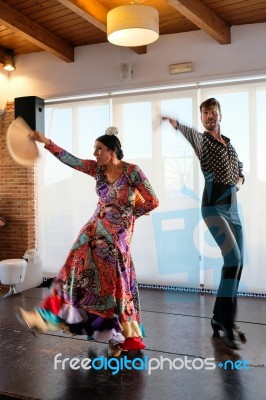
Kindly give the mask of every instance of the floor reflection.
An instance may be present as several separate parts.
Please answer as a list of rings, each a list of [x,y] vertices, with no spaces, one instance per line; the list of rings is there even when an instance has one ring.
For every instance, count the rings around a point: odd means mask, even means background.
[[[87,398],[98,399],[104,399],[109,393],[109,397],[115,400],[118,399],[134,400],[143,398],[143,392],[145,385],[145,375],[141,369],[144,362],[144,354],[140,351],[137,352],[123,353],[119,358],[109,357],[106,351],[100,354],[90,348],[87,354],[83,359],[86,357],[91,360],[91,369],[80,369],[76,370],[68,369],[66,376],[66,381],[65,394],[62,393],[64,399],[75,399],[75,400]]]
[[[242,369],[246,368],[245,365],[245,360],[243,360],[240,353],[230,349],[229,347],[225,345],[221,338],[218,336],[213,335],[211,342],[213,347],[214,353],[214,357],[217,362],[218,370],[221,376],[221,381],[222,385],[219,389],[219,392],[222,388],[224,395],[224,399],[235,399],[244,400],[248,399],[248,398],[245,392],[243,378],[243,373]]]

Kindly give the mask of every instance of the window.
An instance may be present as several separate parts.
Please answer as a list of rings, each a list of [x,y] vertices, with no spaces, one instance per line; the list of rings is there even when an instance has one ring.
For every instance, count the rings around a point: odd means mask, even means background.
[[[219,250],[207,231],[200,213],[203,180],[198,161],[192,148],[179,132],[174,130],[167,121],[162,122],[161,115],[175,117],[182,123],[202,130],[199,118],[199,104],[208,97],[216,97],[222,105],[222,133],[229,137],[243,163],[246,181],[238,196],[240,212],[244,227],[246,250],[245,264],[240,290],[266,293],[266,269],[261,267],[266,264],[266,235],[264,206],[266,198],[266,158],[264,154],[266,115],[266,85],[262,83],[247,84],[178,90],[170,92],[117,96],[110,100],[103,99],[52,105],[45,105],[46,135],[59,145],[80,158],[93,158],[94,141],[110,124],[119,127],[119,137],[122,142],[125,160],[139,165],[150,180],[160,201],[160,206],[149,215],[137,220],[132,245],[132,253],[139,282],[145,283],[191,287],[198,287],[201,283],[207,288],[217,288],[222,265],[222,258]],[[57,273],[63,263],[73,242],[82,226],[94,212],[97,200],[94,188],[94,180],[63,165],[46,151],[42,151],[43,156],[40,166],[40,248],[45,272]]]

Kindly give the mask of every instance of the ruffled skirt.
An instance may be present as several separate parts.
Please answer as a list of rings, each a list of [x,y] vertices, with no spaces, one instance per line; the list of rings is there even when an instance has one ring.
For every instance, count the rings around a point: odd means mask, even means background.
[[[121,242],[117,244],[112,242],[112,237],[107,235],[95,235],[95,230],[93,233],[89,224],[81,230],[78,238],[71,249],[64,265],[59,273],[54,279],[49,296],[43,301],[38,310],[44,320],[55,328],[64,326],[64,330],[77,335],[87,335],[88,339],[92,339],[103,342],[108,341],[117,344],[124,350],[138,350],[145,347],[141,338],[145,335],[140,322],[140,309],[138,288],[135,271],[128,246],[125,240]]]

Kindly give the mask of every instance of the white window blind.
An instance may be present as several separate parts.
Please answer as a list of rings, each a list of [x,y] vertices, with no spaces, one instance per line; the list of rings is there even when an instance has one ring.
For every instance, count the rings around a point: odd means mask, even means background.
[[[264,208],[266,193],[266,158],[264,154],[266,117],[266,85],[262,83],[243,84],[170,92],[117,96],[110,100],[102,99],[45,106],[46,136],[73,154],[82,158],[93,158],[94,141],[110,125],[117,125],[126,161],[138,164],[150,180],[160,200],[160,206],[149,215],[137,220],[132,246],[132,254],[139,282],[153,284],[193,287],[198,288],[201,284],[210,289],[216,289],[219,281],[222,262],[220,251],[210,236],[202,220],[200,211],[203,182],[198,160],[188,142],[166,122],[161,122],[161,114],[177,118],[180,122],[202,130],[199,118],[199,104],[208,97],[216,97],[221,103],[223,116],[221,125],[222,133],[230,138],[243,163],[246,181],[238,196],[240,212],[244,227],[246,250],[244,271],[240,289],[245,292],[266,293],[266,218]],[[82,226],[94,212],[97,200],[94,190],[95,180],[62,164],[46,151],[42,150],[43,155],[39,170],[40,194],[40,250],[45,272],[56,273],[62,265],[72,244]]]

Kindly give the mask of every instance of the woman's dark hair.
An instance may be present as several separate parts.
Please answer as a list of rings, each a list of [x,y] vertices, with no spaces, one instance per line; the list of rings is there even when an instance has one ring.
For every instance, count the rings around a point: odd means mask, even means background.
[[[221,106],[219,102],[214,98],[210,98],[201,103],[200,108],[200,112],[202,112],[203,108],[209,109],[215,107],[219,108],[218,109],[220,114],[221,114]]]
[[[97,138],[96,140],[100,142],[106,146],[109,150],[111,150],[115,151],[116,155],[119,160],[121,160],[124,156],[121,146],[121,143],[119,139],[115,136],[118,132],[117,128],[113,127],[111,127],[107,129],[105,134]]]

